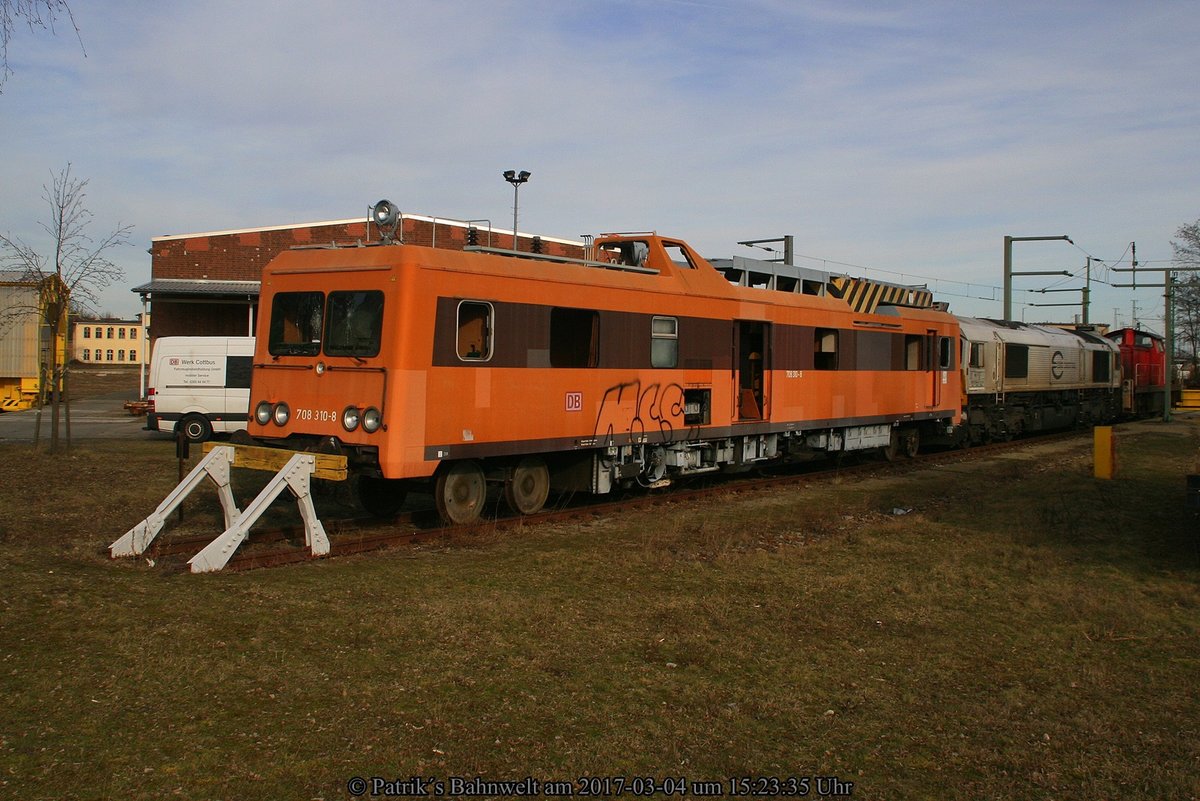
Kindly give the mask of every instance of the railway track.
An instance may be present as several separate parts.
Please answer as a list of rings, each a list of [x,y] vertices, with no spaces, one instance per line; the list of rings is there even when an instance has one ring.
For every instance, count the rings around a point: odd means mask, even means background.
[[[568,497],[560,505],[529,516],[505,515],[501,503],[491,516],[469,526],[438,526],[435,515],[428,511],[404,512],[391,519],[363,518],[328,519],[326,524],[330,539],[330,553],[324,557],[313,557],[305,545],[302,525],[280,526],[253,531],[223,569],[228,572],[281,566],[405,546],[466,541],[482,532],[493,533],[531,526],[589,518],[707,498],[764,491],[847,477],[913,471],[940,464],[972,460],[1061,440],[1083,439],[1091,430],[1079,430],[980,446],[968,449],[938,451],[890,462],[883,460],[823,463],[815,468],[783,467],[753,476],[728,476],[660,491],[648,491],[597,501]],[[202,549],[213,536],[161,537],[145,555],[153,564],[159,561],[186,572],[186,558]]]

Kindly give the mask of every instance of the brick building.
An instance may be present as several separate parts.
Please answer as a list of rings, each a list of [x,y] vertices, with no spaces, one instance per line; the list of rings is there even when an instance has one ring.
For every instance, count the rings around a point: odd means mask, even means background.
[[[277,254],[289,248],[380,242],[380,230],[366,219],[347,220],[156,237],[151,241],[152,280],[131,290],[140,294],[151,313],[150,342],[162,336],[253,336],[256,321],[260,278],[263,267]],[[463,249],[472,235],[480,246],[512,249],[515,242],[511,229],[493,229],[485,222],[472,222],[403,214],[398,235],[404,243],[451,249]],[[582,259],[585,247],[579,242],[517,233],[516,248],[527,252],[539,246],[544,253]]]

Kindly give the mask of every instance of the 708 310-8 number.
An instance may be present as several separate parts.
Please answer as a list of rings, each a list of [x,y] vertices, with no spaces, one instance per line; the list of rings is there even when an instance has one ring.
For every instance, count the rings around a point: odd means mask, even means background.
[[[298,408],[294,415],[294,419],[298,421],[332,422],[338,420],[338,414],[336,411],[324,409],[314,409]]]

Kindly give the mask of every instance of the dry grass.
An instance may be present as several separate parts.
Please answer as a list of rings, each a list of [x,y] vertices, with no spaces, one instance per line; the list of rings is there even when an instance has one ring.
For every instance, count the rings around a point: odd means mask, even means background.
[[[1182,484],[1200,442],[1194,423],[1122,434],[1120,482],[1094,482],[1083,444],[1045,448],[1039,460],[1014,457],[628,514],[582,525],[534,528],[464,547],[401,551],[248,574],[192,576],[107,560],[100,551],[170,489],[175,469],[169,444],[100,444],[57,462],[14,446],[0,447],[0,741],[0,795],[25,798],[342,798],[350,776],[574,779],[579,776],[642,775],[708,780],[740,776],[840,776],[863,798],[1193,798],[1200,794],[1200,716],[1193,697],[1200,675],[1200,563],[1196,519],[1182,508]],[[217,502],[209,496],[189,507],[189,525],[218,520]]]

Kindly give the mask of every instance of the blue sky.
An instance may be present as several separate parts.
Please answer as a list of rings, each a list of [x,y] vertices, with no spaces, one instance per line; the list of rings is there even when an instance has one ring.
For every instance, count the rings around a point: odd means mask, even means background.
[[[104,293],[104,309],[124,315],[141,309],[131,287],[148,279],[152,236],[365,216],[370,203],[387,196],[407,212],[511,225],[512,190],[499,174],[507,168],[532,171],[521,192],[521,230],[562,237],[612,230],[654,230],[683,238],[709,257],[768,255],[738,247],[736,240],[794,235],[800,263],[929,286],[957,312],[999,317],[1003,236],[1069,235],[1077,243],[1020,243],[1014,249],[1016,270],[1082,270],[1087,255],[1127,267],[1131,240],[1141,262],[1168,265],[1176,229],[1200,216],[1200,12],[1188,2],[805,2],[801,0],[445,0],[441,2],[133,2],[73,3],[87,57],[69,29],[55,36],[19,29],[8,51],[13,73],[0,96],[0,229],[37,243],[43,184],[69,161],[88,185],[95,234],[130,222],[134,241],[116,255],[126,281]],[[1147,326],[1161,328],[1161,290],[1113,289],[1097,284],[1092,319],[1127,324],[1134,302]],[[1076,293],[1016,294],[1014,317],[1069,320],[1077,309],[1022,306],[1075,300]],[[1018,277],[1017,289],[1047,288],[1054,279]],[[1124,283],[1127,277],[1097,268],[1097,278]]]

